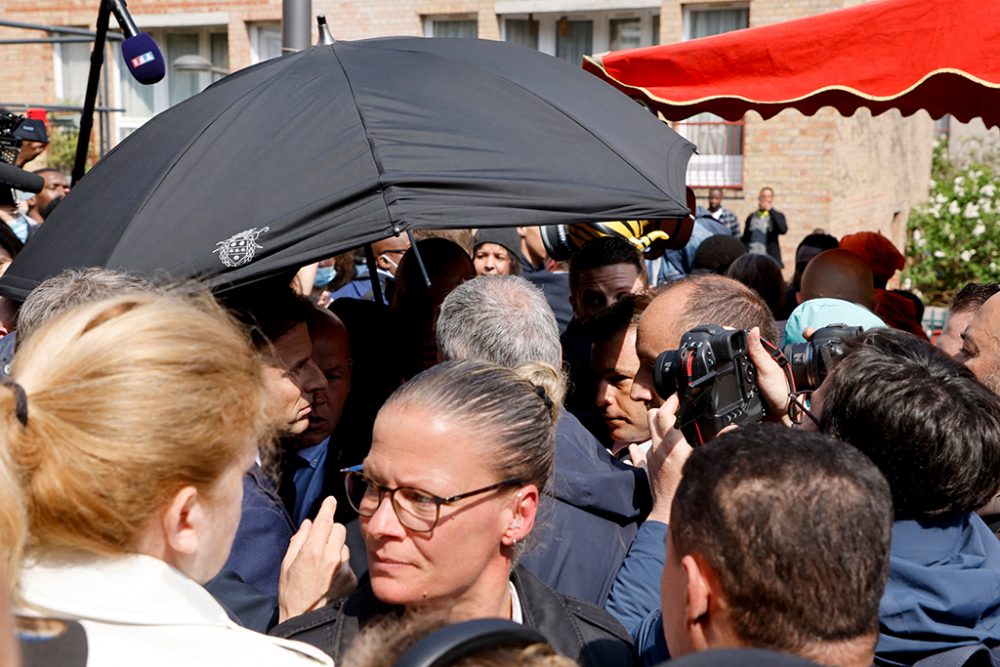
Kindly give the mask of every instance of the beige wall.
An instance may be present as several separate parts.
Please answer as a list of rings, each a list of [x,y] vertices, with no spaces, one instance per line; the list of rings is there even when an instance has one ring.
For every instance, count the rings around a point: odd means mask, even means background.
[[[985,156],[994,163],[1000,158],[1000,127],[987,128],[981,119],[977,118],[967,123],[962,123],[952,119],[949,125],[949,153],[952,159],[963,165],[973,161],[982,161]]]

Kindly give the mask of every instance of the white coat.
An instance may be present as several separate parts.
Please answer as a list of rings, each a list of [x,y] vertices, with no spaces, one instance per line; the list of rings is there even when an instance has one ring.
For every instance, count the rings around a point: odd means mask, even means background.
[[[271,637],[243,628],[231,621],[223,608],[202,586],[160,560],[145,555],[129,555],[70,563],[40,562],[29,564],[22,574],[22,614],[80,621],[85,630],[88,644],[87,667],[192,667],[228,665],[239,667],[303,667],[332,666],[332,660],[316,648],[303,643]]]

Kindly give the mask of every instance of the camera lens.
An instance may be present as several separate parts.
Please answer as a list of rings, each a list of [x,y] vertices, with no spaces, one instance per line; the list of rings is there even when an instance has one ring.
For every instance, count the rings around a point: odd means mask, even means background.
[[[656,392],[661,398],[666,399],[678,390],[677,376],[678,374],[677,359],[678,355],[676,350],[669,350],[660,354],[654,362],[653,374],[654,386]]]

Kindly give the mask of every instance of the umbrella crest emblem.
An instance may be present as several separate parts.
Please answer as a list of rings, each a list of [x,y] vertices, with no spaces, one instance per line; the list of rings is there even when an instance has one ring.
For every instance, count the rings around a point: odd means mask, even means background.
[[[218,242],[217,247],[213,252],[218,252],[220,260],[226,267],[233,268],[243,266],[253,260],[257,249],[261,249],[264,247],[256,242],[261,234],[269,231],[269,226],[260,229],[252,228],[238,233],[223,241]]]

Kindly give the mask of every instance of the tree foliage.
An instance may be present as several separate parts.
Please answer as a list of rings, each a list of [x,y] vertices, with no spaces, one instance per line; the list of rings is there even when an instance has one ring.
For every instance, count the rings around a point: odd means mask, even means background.
[[[944,141],[935,145],[929,199],[925,205],[911,211],[909,218],[907,252],[910,262],[904,277],[914,289],[920,292],[927,303],[947,304],[953,294],[969,282],[1000,282],[1000,170],[983,162],[973,162],[961,168],[950,159]]]

